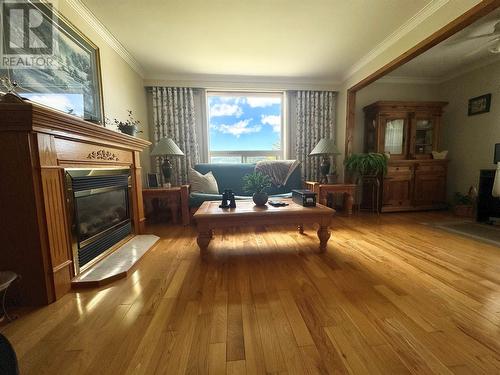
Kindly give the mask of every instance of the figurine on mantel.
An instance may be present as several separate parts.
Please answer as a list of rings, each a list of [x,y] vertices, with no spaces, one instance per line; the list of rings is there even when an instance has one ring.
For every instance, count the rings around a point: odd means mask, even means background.
[[[13,101],[11,102],[16,102],[23,99],[15,90],[19,87],[18,83],[14,80],[12,80],[7,76],[0,76],[0,82],[1,86],[0,87],[0,91],[4,91],[1,89],[2,87],[7,90],[5,95],[2,97],[0,101],[8,102]]]

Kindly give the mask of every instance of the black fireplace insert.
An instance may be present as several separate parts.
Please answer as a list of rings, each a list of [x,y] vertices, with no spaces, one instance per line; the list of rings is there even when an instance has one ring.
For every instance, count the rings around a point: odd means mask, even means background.
[[[99,259],[113,246],[132,232],[131,209],[129,193],[130,187],[130,169],[66,169],[66,177],[68,192],[69,211],[71,216],[73,240],[73,249],[75,264],[75,274],[79,273]]]

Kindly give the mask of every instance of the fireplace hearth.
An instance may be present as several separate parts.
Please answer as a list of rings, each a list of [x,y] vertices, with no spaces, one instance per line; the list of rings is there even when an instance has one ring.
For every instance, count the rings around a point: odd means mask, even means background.
[[[107,254],[113,246],[133,233],[131,217],[130,184],[130,169],[113,168],[79,169],[73,168],[65,170],[67,190],[72,236],[72,245],[75,275],[77,275],[91,266]]]

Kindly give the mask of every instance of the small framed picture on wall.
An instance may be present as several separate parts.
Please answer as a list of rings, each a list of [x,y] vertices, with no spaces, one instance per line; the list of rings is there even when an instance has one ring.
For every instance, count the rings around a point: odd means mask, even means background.
[[[151,188],[158,188],[159,186],[159,182],[158,175],[155,173],[148,173],[147,175],[148,187]]]
[[[490,111],[491,99],[491,93],[469,99],[468,108],[468,116],[471,116],[489,112]]]

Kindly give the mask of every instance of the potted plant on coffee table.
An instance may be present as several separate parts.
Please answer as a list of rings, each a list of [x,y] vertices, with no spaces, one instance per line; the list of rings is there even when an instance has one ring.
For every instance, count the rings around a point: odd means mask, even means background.
[[[253,172],[255,173],[248,174],[243,177],[243,191],[250,194],[254,194],[252,196],[255,205],[260,206],[264,206],[268,200],[268,196],[265,190],[271,187],[271,181],[269,176],[263,174],[258,172]]]

